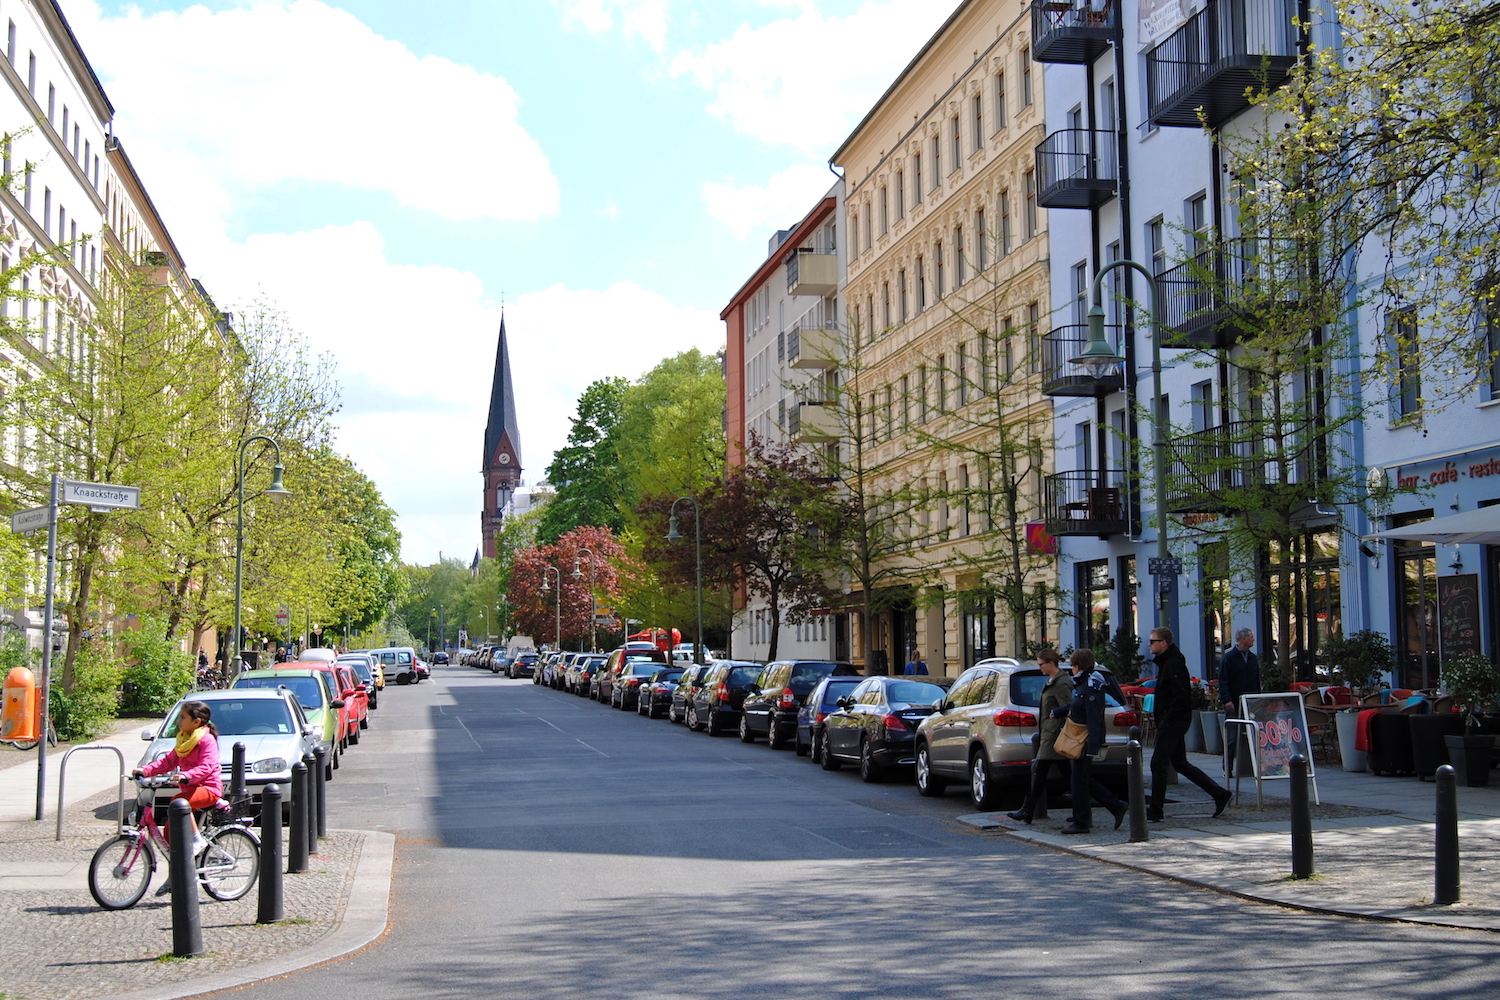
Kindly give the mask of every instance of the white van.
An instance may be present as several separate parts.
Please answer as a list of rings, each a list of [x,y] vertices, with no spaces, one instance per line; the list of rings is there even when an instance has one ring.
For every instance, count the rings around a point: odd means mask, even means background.
[[[386,682],[394,681],[399,686],[418,682],[420,678],[417,668],[417,658],[413,647],[388,647],[368,651],[370,655],[379,663]]]

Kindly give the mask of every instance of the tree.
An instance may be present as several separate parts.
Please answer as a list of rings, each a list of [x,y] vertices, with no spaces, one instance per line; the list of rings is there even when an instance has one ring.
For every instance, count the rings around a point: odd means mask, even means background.
[[[537,538],[544,544],[554,543],[569,530],[582,525],[602,526],[618,532],[624,525],[621,503],[623,483],[616,437],[627,380],[618,377],[599,380],[588,386],[580,398],[566,446],[556,453],[545,474],[556,493],[543,510]]]
[[[546,545],[520,550],[514,560],[506,598],[512,609],[512,618],[520,633],[530,635],[539,642],[551,642],[557,636],[560,613],[561,642],[570,644],[586,640],[591,630],[594,597],[589,594],[589,559],[579,552],[585,547],[593,553],[595,594],[611,602],[619,595],[619,570],[632,571],[623,548],[607,527],[581,526],[564,534],[555,545]],[[574,580],[575,568],[580,575]]]

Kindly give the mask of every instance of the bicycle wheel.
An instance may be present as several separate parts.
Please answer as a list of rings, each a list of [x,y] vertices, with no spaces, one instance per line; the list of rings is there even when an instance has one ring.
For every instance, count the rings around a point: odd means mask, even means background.
[[[155,865],[154,852],[148,840],[138,835],[120,834],[108,840],[97,849],[91,861],[88,876],[88,883],[91,894],[101,907],[111,910],[125,909],[135,905],[143,896],[148,888]]]
[[[211,836],[199,862],[199,875],[206,892],[215,899],[228,902],[243,897],[255,883],[259,867],[259,840],[251,833],[239,827],[226,827]]]

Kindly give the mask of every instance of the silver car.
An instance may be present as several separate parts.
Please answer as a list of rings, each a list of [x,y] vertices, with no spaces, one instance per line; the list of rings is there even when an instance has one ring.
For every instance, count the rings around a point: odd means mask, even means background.
[[[916,737],[916,777],[919,792],[926,795],[941,794],[948,783],[967,780],[971,797],[976,809],[994,809],[1001,785],[1028,783],[1034,751],[1033,736],[1039,732],[1038,704],[1045,677],[1035,664],[1024,664],[1008,657],[982,660],[957,678],[937,712],[920,722]],[[1106,745],[1091,767],[1093,775],[1105,781],[1124,779],[1129,728],[1140,722],[1135,712],[1123,706],[1118,685],[1107,669],[1099,668],[1108,684],[1106,698]]]

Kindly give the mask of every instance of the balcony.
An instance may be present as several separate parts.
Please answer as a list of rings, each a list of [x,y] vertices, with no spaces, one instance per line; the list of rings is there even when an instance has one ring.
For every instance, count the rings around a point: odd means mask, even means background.
[[[788,430],[792,437],[801,443],[825,443],[839,440],[841,436],[836,406],[829,402],[800,402],[788,412]]]
[[[796,321],[788,332],[786,347],[788,364],[793,368],[806,369],[829,369],[837,367],[840,350],[837,315],[831,301],[820,302]]]
[[[1272,425],[1262,421],[1234,421],[1174,438],[1168,443],[1167,509],[1174,513],[1214,512],[1240,514],[1268,508],[1273,500],[1274,491],[1293,489],[1299,506],[1321,478],[1315,471],[1311,436],[1290,432],[1279,442],[1271,436]]]
[[[1035,59],[1040,62],[1083,64],[1091,62],[1122,38],[1119,5],[1115,0],[1092,4],[1087,0],[1033,0],[1031,11],[1032,46]]]
[[[1258,330],[1297,309],[1304,270],[1296,246],[1291,241],[1239,238],[1200,251],[1191,259],[1168,270],[1156,278],[1163,321],[1170,331],[1163,339],[1163,347],[1222,348],[1253,337]]]
[[[817,250],[810,248],[798,248],[785,258],[788,294],[793,295],[802,295],[824,297],[834,294],[838,287],[838,258],[835,250]]]
[[[1147,54],[1147,90],[1150,121],[1160,126],[1216,127],[1251,106],[1247,92],[1275,89],[1284,83],[1298,56],[1297,0],[1207,0],[1206,6]]]
[[[1129,528],[1123,490],[1117,481],[1114,486],[1100,487],[1097,473],[1086,471],[1074,471],[1050,475],[1044,478],[1045,519],[1048,533],[1056,536],[1073,535],[1088,535],[1104,537],[1127,532]]]
[[[1103,379],[1095,379],[1070,362],[1081,353],[1088,343],[1088,329],[1086,325],[1073,325],[1055,329],[1042,337],[1042,393],[1051,396],[1069,396],[1100,397],[1124,389],[1123,373],[1118,367]],[[1121,341],[1120,326],[1107,326],[1106,338],[1118,354]]]
[[[1117,190],[1118,174],[1115,133],[1101,130],[1067,129],[1051,133],[1035,150],[1036,170],[1039,185],[1038,200],[1043,207],[1086,209],[1096,207],[1114,197]]]

